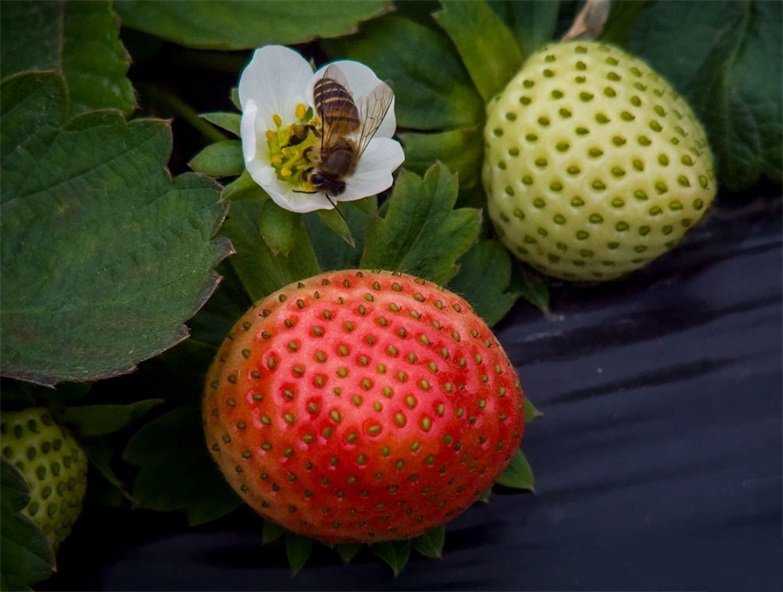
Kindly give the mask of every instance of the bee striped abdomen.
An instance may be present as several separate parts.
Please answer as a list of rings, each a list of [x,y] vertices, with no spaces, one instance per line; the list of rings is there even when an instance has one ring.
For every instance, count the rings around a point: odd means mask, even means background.
[[[317,113],[326,124],[336,133],[343,134],[352,132],[358,128],[360,124],[359,113],[352,97],[344,86],[333,79],[324,77],[315,83],[313,91],[315,105]]]

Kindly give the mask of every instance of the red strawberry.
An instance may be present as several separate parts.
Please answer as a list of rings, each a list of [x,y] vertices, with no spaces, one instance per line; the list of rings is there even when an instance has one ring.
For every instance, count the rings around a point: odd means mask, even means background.
[[[494,335],[464,299],[427,281],[399,273],[350,270],[326,273],[286,287],[258,302],[237,323],[222,346],[207,376],[204,415],[207,444],[227,479],[245,501],[263,516],[293,531],[330,543],[391,540],[415,537],[454,518],[488,490],[519,447],[524,426],[523,393],[513,367]]]

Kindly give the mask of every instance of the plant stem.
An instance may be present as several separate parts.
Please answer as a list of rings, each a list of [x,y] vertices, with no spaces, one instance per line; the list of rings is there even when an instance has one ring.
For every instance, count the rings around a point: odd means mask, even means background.
[[[168,109],[176,117],[180,119],[198,131],[208,139],[214,142],[229,140],[229,138],[218,129],[202,118],[196,110],[170,90],[157,84],[149,84],[142,87],[143,92],[148,96],[150,100]]]

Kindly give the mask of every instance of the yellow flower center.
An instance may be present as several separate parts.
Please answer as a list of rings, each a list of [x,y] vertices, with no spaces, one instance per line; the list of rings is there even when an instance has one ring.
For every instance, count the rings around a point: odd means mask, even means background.
[[[276,172],[277,178],[293,187],[294,191],[311,192],[315,191],[308,179],[308,173],[313,167],[312,159],[316,150],[317,134],[320,124],[319,118],[313,116],[313,110],[300,102],[295,109],[295,122],[285,125],[279,114],[273,115],[275,129],[266,130],[266,136],[270,157],[270,162]]]

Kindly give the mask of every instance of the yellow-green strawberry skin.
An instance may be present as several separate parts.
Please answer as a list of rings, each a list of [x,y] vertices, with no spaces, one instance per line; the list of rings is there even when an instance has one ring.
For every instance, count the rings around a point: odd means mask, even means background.
[[[2,455],[19,469],[30,487],[30,501],[22,512],[28,516],[39,526],[54,549],[68,536],[82,509],[86,489],[87,459],[84,452],[69,432],[55,423],[46,409],[35,407],[19,411],[3,412],[0,427]]]
[[[636,270],[673,248],[690,228],[700,220],[714,199],[716,188],[713,160],[704,130],[683,98],[644,62],[611,45],[586,41],[551,44],[534,53],[504,90],[489,102],[485,132],[486,153],[483,173],[489,215],[503,243],[518,258],[550,276],[577,281],[597,281],[615,278]]]

